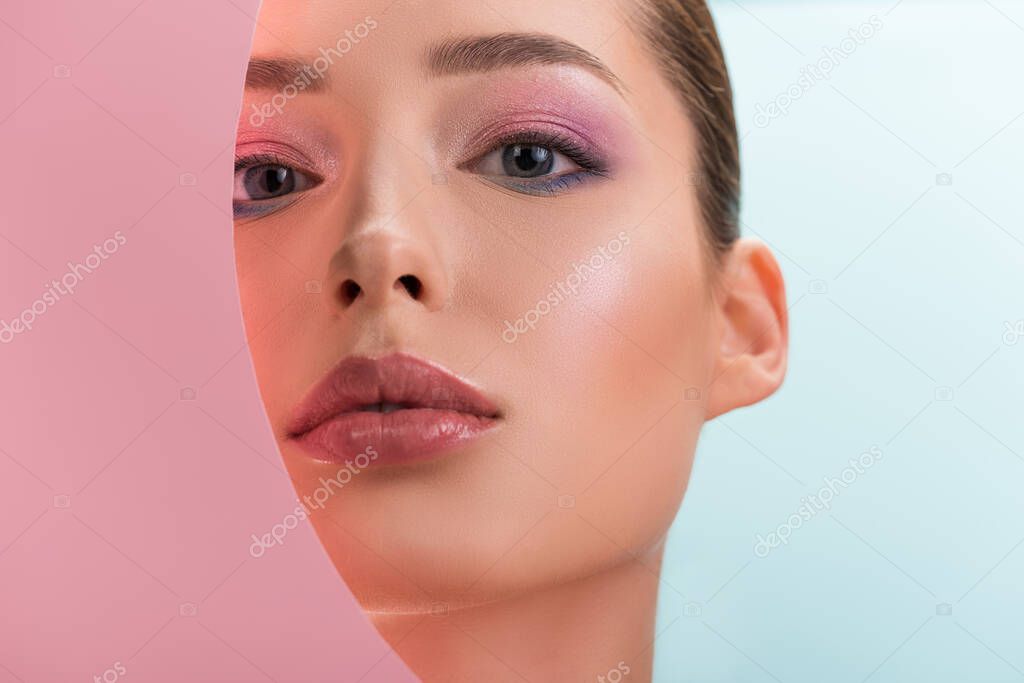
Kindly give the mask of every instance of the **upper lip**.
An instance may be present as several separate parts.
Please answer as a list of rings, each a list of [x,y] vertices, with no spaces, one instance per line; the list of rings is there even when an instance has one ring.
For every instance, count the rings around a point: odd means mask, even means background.
[[[397,353],[377,359],[360,356],[345,358],[312,388],[300,403],[288,428],[289,437],[298,438],[330,420],[346,413],[369,412],[390,412],[403,409],[428,409],[459,412],[486,418],[500,418],[499,408],[482,393],[444,368],[406,354]]]

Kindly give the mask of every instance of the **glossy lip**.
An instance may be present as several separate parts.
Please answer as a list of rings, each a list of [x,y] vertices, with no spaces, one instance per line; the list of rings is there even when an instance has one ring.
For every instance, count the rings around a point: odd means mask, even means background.
[[[480,392],[445,369],[406,354],[394,354],[376,359],[359,356],[346,358],[317,383],[301,402],[288,428],[288,438],[300,445],[305,452],[318,461],[343,464],[366,452],[379,464],[405,464],[433,459],[479,437],[497,425],[501,417],[496,405]]]

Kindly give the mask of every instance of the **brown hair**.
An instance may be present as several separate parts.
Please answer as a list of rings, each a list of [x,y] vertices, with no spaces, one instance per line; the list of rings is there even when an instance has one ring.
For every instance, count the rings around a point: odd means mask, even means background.
[[[723,254],[739,236],[740,172],[738,140],[729,75],[712,16],[704,0],[639,0],[640,10],[635,17],[649,42],[666,78],[679,93],[698,136],[698,196],[712,252],[717,256]]]

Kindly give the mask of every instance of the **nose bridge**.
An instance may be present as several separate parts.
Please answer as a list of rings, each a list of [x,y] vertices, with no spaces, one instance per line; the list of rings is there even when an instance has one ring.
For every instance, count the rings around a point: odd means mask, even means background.
[[[353,217],[357,224],[364,223],[372,228],[373,224],[386,222],[397,216],[416,194],[417,188],[423,185],[422,179],[429,176],[424,168],[428,165],[394,136],[379,128],[364,135],[363,146],[346,173],[351,190]]]
[[[441,256],[443,251],[437,241],[444,235],[430,224],[431,211],[423,203],[427,198],[421,195],[423,178],[429,178],[425,163],[414,156],[387,134],[377,134],[368,138],[358,160],[345,174],[341,217],[340,242],[330,260],[328,281],[324,291],[335,308],[343,312],[357,306],[376,307],[414,303],[430,311],[439,310],[449,295],[447,272]]]

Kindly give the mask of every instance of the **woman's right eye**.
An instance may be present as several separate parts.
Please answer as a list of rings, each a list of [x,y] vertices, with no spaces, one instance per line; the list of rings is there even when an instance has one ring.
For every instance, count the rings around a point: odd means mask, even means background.
[[[237,203],[255,202],[276,199],[311,189],[317,185],[319,181],[300,171],[285,165],[264,163],[256,165],[239,167],[236,171],[233,201]]]

